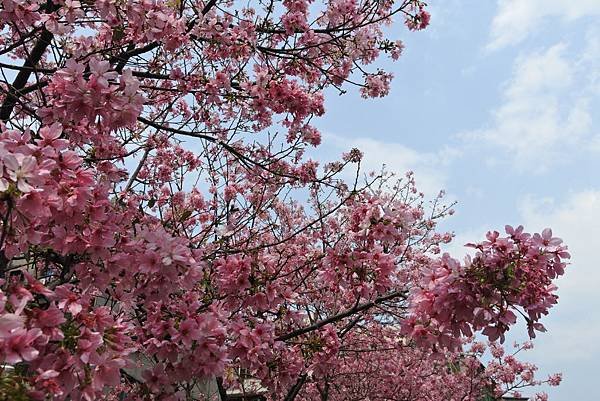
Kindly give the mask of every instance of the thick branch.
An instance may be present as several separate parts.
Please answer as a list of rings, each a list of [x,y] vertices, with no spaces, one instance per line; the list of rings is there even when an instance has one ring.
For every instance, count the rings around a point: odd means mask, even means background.
[[[24,88],[36,66],[43,56],[43,55],[53,39],[53,34],[44,28],[40,36],[40,37],[24,63],[22,71],[20,70],[10,88],[9,94],[6,97],[0,109],[0,120],[4,121],[8,121],[17,102],[19,97],[21,96],[20,90]]]
[[[202,14],[205,15],[209,12],[212,7],[216,4],[216,0],[209,0],[202,10]]]
[[[226,390],[223,385],[223,381],[222,377],[217,377],[216,380],[217,387],[221,401],[227,401],[228,399],[227,393]]]
[[[297,381],[288,392],[285,398],[284,397],[284,401],[294,401],[299,392],[306,381],[307,380],[307,376],[306,374],[302,374],[298,379]]]

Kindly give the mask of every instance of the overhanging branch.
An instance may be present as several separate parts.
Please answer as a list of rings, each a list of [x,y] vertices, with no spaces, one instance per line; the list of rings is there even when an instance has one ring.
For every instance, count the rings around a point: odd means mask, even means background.
[[[289,333],[276,338],[277,341],[285,341],[297,337],[301,335],[318,329],[328,324],[334,323],[339,321],[356,313],[364,311],[384,302],[397,298],[406,299],[406,291],[402,290],[403,291],[395,291],[375,299],[375,300],[358,305],[338,314],[315,323],[309,326],[295,330]]]

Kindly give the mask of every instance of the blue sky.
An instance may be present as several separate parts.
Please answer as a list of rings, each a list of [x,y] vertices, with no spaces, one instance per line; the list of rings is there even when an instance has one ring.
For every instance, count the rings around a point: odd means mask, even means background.
[[[538,364],[542,374],[563,371],[565,380],[560,387],[547,389],[552,401],[595,401],[600,399],[600,389],[596,382],[600,365],[600,269],[595,253],[600,246],[600,115],[600,0],[505,0],[495,1],[431,0],[432,26],[423,32],[409,33],[399,26],[391,32],[405,41],[406,51],[398,63],[382,65],[396,74],[392,90],[387,98],[364,101],[354,92],[341,97],[331,92],[327,99],[327,114],[316,123],[324,133],[324,143],[321,149],[331,159],[353,146],[365,151],[367,168],[376,169],[384,162],[392,172],[414,170],[422,188],[431,195],[444,187],[452,199],[458,200],[457,213],[444,224],[458,235],[450,249],[457,258],[466,253],[461,244],[481,239],[488,229],[502,229],[505,224],[522,224],[531,232],[548,226],[569,245],[573,258],[567,275],[558,282],[560,303],[544,321],[549,331],[538,336],[527,358]],[[511,340],[524,341],[525,330],[520,330]]]

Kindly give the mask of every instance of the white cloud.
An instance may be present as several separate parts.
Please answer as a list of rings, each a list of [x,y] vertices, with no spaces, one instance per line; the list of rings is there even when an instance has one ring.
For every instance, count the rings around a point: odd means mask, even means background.
[[[458,150],[447,147],[435,152],[420,152],[396,142],[383,142],[370,137],[346,138],[332,134],[326,134],[325,143],[337,149],[336,153],[348,151],[353,148],[359,149],[364,156],[361,162],[362,173],[379,172],[384,164],[386,171],[394,173],[401,177],[408,171],[414,171],[418,189],[428,196],[435,196],[440,190],[444,189],[447,177],[446,168],[450,162],[461,154]],[[330,154],[332,149],[323,149]]]
[[[473,257],[477,251],[473,248],[464,246],[468,243],[477,243],[485,240],[485,234],[489,231],[494,229],[490,226],[484,227],[483,225],[478,228],[462,230],[455,232],[455,235],[451,242],[442,246],[442,251],[450,254],[454,258],[462,262],[467,255]]]
[[[483,139],[483,144],[491,145],[494,150],[504,150],[509,152],[509,161],[520,169],[534,170],[538,172],[567,158],[567,150],[584,144],[589,146],[592,142],[593,124],[590,108],[593,101],[599,97],[598,85],[594,83],[595,77],[591,72],[600,65],[600,54],[595,52],[597,35],[589,35],[587,48],[575,56],[568,54],[568,47],[561,42],[543,51],[536,52],[517,59],[511,77],[504,87],[502,104],[493,111],[491,125],[487,128],[461,135],[477,147]],[[488,163],[498,163],[490,157]]]
[[[582,297],[590,297],[600,309],[600,264],[598,256],[598,246],[600,246],[600,189],[593,189],[577,192],[572,192],[560,203],[553,198],[543,198],[532,196],[526,196],[518,202],[519,221],[529,233],[540,232],[546,228],[551,228],[554,235],[563,239],[564,243],[568,245],[572,257],[566,273],[559,281],[559,295],[567,301],[577,299],[579,304]],[[502,231],[503,227],[496,227],[486,224],[460,231],[451,244],[447,248],[455,257],[460,258],[467,253],[468,249],[463,247],[465,243],[482,241],[486,232],[491,229]],[[598,331],[593,334],[600,333],[600,315],[598,315]]]
[[[569,247],[572,258],[564,276],[558,280],[559,303],[543,321],[549,332],[540,334],[535,342],[536,346],[532,353],[527,354],[527,359],[537,364],[546,372],[561,371],[565,373],[565,382],[557,389],[552,389],[552,400],[565,401],[573,399],[591,401],[597,399],[597,386],[594,381],[596,374],[595,368],[600,360],[600,343],[597,338],[600,331],[600,298],[597,293],[600,286],[600,269],[597,253],[600,242],[600,188],[569,193],[565,200],[559,202],[552,198],[527,197],[521,201],[519,209],[525,227],[529,232],[538,231],[546,227],[552,227],[554,235],[562,238]]]
[[[600,28],[594,27],[586,32],[585,45],[581,59],[577,62],[580,69],[584,70],[588,79],[588,90],[595,95],[600,95]]]
[[[598,247],[600,243],[600,190],[589,190],[571,194],[565,202],[557,205],[553,199],[549,198],[544,199],[526,198],[521,202],[520,209],[524,221],[531,230],[540,230],[547,226],[551,227],[555,235],[561,237],[569,247],[572,257],[572,264],[568,272],[560,282],[560,294],[565,297],[577,297],[588,296],[595,299],[596,306],[600,307],[600,299],[597,295],[600,287],[600,265],[598,261]]]
[[[542,321],[549,332],[539,334],[535,340],[535,349],[520,356],[525,360],[540,366],[539,377],[544,378],[548,373],[564,372],[564,382],[557,388],[541,388],[550,393],[552,400],[559,401],[581,400],[590,401],[597,400],[597,385],[595,381],[600,353],[600,342],[597,337],[600,332],[600,298],[598,289],[600,288],[600,265],[597,254],[600,243],[600,187],[568,194],[563,200],[530,196],[520,200],[518,210],[522,224],[528,232],[538,232],[547,227],[552,228],[554,235],[562,238],[569,247],[572,258],[564,276],[557,280],[558,288],[559,302]],[[483,226],[479,228],[463,231],[457,237],[454,245],[448,248],[456,258],[465,253],[461,245],[467,242],[480,241],[487,228]],[[514,340],[521,342],[527,339],[524,323],[520,322],[508,335],[509,344]]]
[[[544,199],[526,198],[521,204],[521,213],[527,228],[536,231],[548,226],[552,228],[554,235],[561,237],[569,247],[572,258],[564,277],[558,280],[560,301],[556,311],[551,312],[549,327],[550,335],[541,337],[540,352],[553,350],[545,355],[546,359],[559,362],[572,363],[600,359],[600,344],[597,339],[600,331],[600,316],[596,312],[600,307],[600,298],[597,293],[600,286],[600,269],[597,253],[600,242],[600,190],[589,190],[571,194],[565,202],[558,204],[552,199]],[[580,346],[586,343],[585,350]]]
[[[499,0],[496,14],[492,22],[490,41],[487,46],[487,50],[494,50],[518,43],[523,40],[531,33],[536,30],[545,19],[556,18],[569,22],[588,16],[592,17],[600,14],[600,0],[577,0],[573,1],[557,0]]]

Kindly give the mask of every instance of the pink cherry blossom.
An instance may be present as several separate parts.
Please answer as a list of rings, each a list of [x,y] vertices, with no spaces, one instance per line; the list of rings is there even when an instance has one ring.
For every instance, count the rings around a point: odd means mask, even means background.
[[[31,344],[42,334],[41,330],[37,328],[29,330],[21,328],[17,328],[12,330],[3,345],[3,352],[4,350],[3,360],[5,363],[14,364],[23,361],[31,361],[39,355],[39,351]]]
[[[518,392],[541,383],[559,385],[560,374],[538,380],[535,366],[517,358],[530,344],[519,345],[514,351],[497,344],[474,343],[476,332],[499,340],[523,318],[531,336],[544,329],[543,318],[557,302],[555,279],[567,272],[568,249],[549,229],[529,235],[522,227],[506,227],[506,236],[494,231],[472,246],[477,254],[463,262],[442,251],[454,234],[438,230],[438,222],[454,212],[440,193],[429,206],[412,173],[397,177],[387,172],[362,174],[360,149],[349,150],[337,161],[318,163],[306,151],[326,140],[314,122],[326,112],[325,93],[349,93],[354,85],[364,99],[386,96],[391,89],[392,71],[376,69],[382,56],[401,61],[403,33],[388,26],[400,17],[410,32],[424,29],[432,22],[424,1],[324,0],[286,0],[266,6],[260,2],[119,0],[81,1],[6,0],[0,11],[0,41],[3,51],[0,121],[0,357],[3,367],[0,393],[14,398],[41,400],[178,401],[201,397],[214,401],[218,394],[262,394],[270,400],[326,400],[402,399],[408,401],[473,401]],[[214,394],[198,394],[199,389],[215,389]],[[354,183],[343,177],[367,177]]]
[[[3,161],[7,172],[8,177],[11,181],[16,183],[17,188],[22,192],[30,192],[35,188],[27,182],[37,175],[37,162],[35,158],[31,156],[26,156],[22,154],[9,154],[4,157]]]

